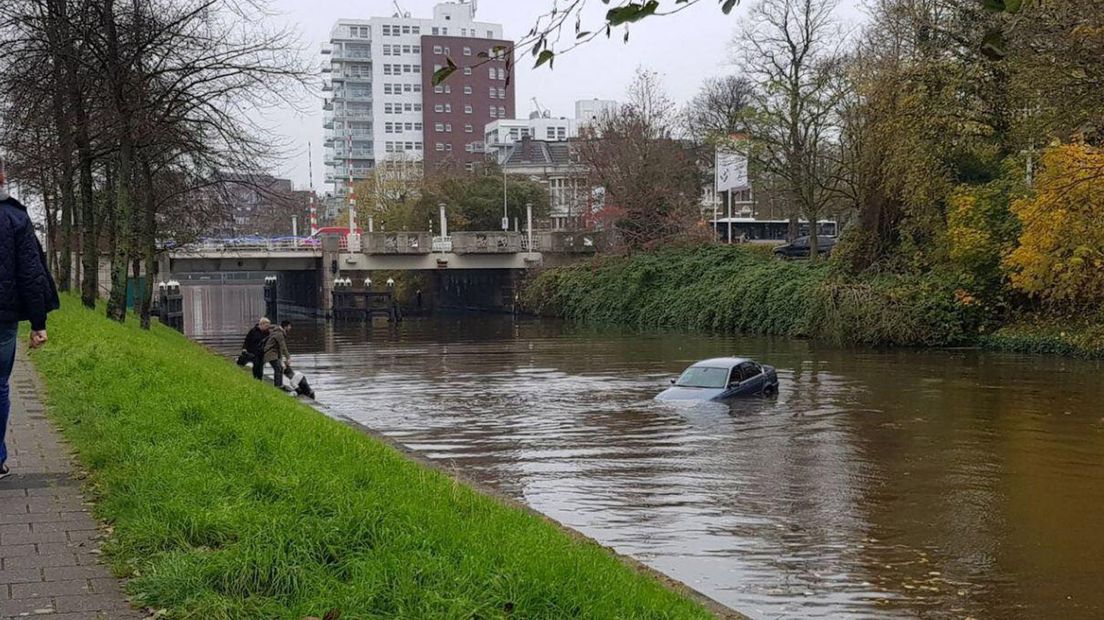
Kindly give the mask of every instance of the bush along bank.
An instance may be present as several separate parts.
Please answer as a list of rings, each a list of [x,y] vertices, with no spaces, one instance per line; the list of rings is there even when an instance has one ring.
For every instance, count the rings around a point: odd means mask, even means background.
[[[543,271],[527,284],[522,300],[528,312],[596,324],[617,324],[637,327],[743,332],[820,338],[842,344],[917,346],[947,346],[974,342],[985,327],[985,309],[962,290],[956,277],[935,272],[924,276],[881,276],[853,282],[833,276],[828,265],[775,259],[765,248],[753,246],[706,246],[687,249],[671,249],[622,257],[599,257],[585,263]]]
[[[119,325],[65,297],[62,309],[51,316],[51,344],[32,356],[46,383],[48,409],[87,468],[98,517],[113,525],[113,538],[104,548],[117,573],[131,578],[128,588],[141,604],[164,610],[166,618],[241,619],[304,618],[339,609],[342,618],[707,618],[701,606],[634,570],[594,543],[577,540],[542,519],[480,494],[446,476],[409,461],[393,449],[295,401],[166,328],[143,332],[131,323]]]

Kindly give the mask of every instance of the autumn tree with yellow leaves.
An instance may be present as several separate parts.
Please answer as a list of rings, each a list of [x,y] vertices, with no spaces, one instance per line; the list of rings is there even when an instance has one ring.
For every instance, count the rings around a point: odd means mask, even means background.
[[[1104,303],[1104,150],[1083,144],[1064,144],[1051,147],[1044,153],[1033,196],[1014,201],[1011,209],[1021,222],[1023,227],[1018,246],[1008,254],[1004,262],[1014,288],[1042,301],[1053,310],[1078,312]]]

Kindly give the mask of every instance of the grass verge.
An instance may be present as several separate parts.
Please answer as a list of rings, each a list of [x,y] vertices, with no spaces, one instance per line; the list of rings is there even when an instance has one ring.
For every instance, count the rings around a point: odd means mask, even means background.
[[[1089,359],[1104,359],[1104,325],[1091,323],[1081,324],[1070,321],[1046,321],[1036,320],[1018,322],[1002,327],[992,334],[982,337],[981,345],[987,349],[1019,353],[1052,354]]]
[[[132,323],[117,325],[65,296],[62,309],[50,316],[51,345],[31,357],[45,380],[49,410],[87,469],[97,516],[115,527],[106,551],[118,574],[131,577],[129,588],[142,604],[166,610],[169,618],[235,619],[242,618],[302,618],[340,609],[344,620],[367,618],[705,618],[711,616],[696,603],[631,568],[599,546],[574,538],[539,518],[478,493],[448,477],[407,460],[396,451],[254,380],[231,364],[165,328],[143,332]]]

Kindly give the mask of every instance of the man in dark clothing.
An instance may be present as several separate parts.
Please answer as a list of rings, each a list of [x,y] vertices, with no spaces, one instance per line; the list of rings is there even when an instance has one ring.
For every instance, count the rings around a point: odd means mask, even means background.
[[[284,366],[290,366],[291,362],[286,342],[286,336],[291,330],[291,321],[284,320],[279,327],[275,326],[270,329],[264,350],[263,363],[271,364],[274,371],[274,385],[279,388],[283,387]]]
[[[0,163],[0,480],[11,473],[5,463],[8,455],[5,440],[10,407],[10,377],[14,364],[18,323],[25,320],[31,323],[30,348],[39,348],[47,343],[46,314],[60,306],[56,287],[48,271],[46,259],[35,233],[26,208],[8,194],[2,163]]]
[[[263,379],[264,369],[264,352],[266,343],[271,325],[269,319],[261,318],[259,322],[248,332],[244,342],[242,354],[239,358],[239,365],[243,365],[247,360],[252,360],[252,370],[254,378],[258,380]]]

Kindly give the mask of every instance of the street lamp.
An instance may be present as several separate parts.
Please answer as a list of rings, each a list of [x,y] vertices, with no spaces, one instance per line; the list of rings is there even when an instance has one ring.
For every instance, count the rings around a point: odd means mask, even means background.
[[[395,281],[394,279],[389,277],[386,282],[386,284],[389,288],[393,288],[395,285]]]
[[[371,289],[373,283],[370,277],[364,280],[364,284],[366,289]]]

